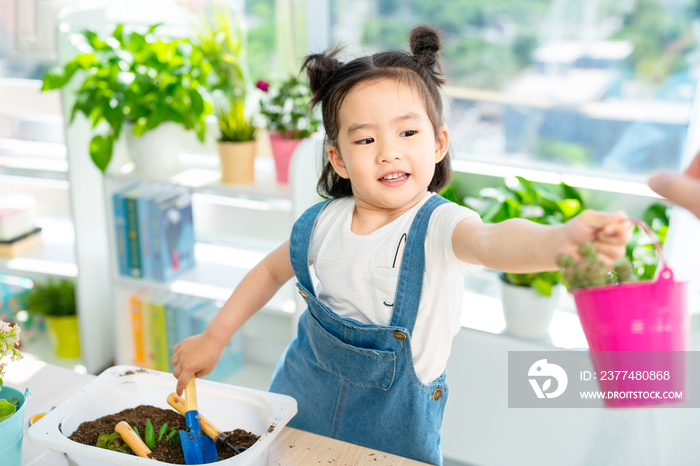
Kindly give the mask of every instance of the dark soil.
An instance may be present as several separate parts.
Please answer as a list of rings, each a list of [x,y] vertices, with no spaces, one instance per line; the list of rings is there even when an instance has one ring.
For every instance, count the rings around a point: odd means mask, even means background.
[[[124,420],[137,429],[143,439],[145,430],[146,420],[150,419],[154,426],[157,438],[159,430],[163,423],[168,422],[168,432],[174,427],[180,430],[186,430],[185,418],[176,411],[163,409],[145,405],[134,408],[128,409],[116,414],[106,416],[93,421],[83,422],[74,433],[70,435],[69,439],[82,444],[95,446],[99,435],[103,432],[113,433],[117,423]],[[160,442],[156,442],[155,446],[152,450],[152,458],[157,460],[174,464],[186,464],[181,446],[177,443],[174,447],[169,444],[165,434]],[[236,447],[250,447],[258,440],[259,436],[240,429],[224,433],[229,437],[230,442]],[[236,454],[230,448],[217,445],[217,449],[219,456],[219,461],[232,457]]]

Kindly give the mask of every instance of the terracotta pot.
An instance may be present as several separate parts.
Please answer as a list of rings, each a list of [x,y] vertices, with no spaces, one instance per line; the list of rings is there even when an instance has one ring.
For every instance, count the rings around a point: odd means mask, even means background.
[[[254,162],[256,154],[256,140],[244,142],[225,142],[219,141],[217,145],[220,158],[221,182],[227,184],[248,184],[254,182]]]
[[[288,183],[288,174],[290,161],[296,147],[304,139],[291,139],[285,138],[279,133],[275,132],[270,134],[270,140],[276,167],[277,181],[283,183]]]

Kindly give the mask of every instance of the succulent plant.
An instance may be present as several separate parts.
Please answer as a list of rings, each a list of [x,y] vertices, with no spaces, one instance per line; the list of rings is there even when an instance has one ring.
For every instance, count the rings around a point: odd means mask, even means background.
[[[633,265],[627,257],[622,257],[616,260],[613,265],[613,271],[608,271],[605,265],[599,258],[595,246],[589,242],[579,246],[578,252],[581,257],[577,262],[571,255],[561,253],[557,259],[557,263],[562,270],[562,280],[568,289],[572,290],[595,286],[628,282],[636,280]]]
[[[127,454],[133,454],[129,447],[125,444],[121,438],[120,434],[116,432],[113,433],[103,432],[98,437],[96,444],[97,447],[119,452]]]

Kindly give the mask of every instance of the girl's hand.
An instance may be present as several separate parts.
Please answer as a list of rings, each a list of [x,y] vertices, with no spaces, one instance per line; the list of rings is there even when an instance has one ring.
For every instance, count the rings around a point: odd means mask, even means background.
[[[181,395],[185,387],[193,375],[200,377],[207,375],[213,371],[221,355],[223,347],[213,339],[203,333],[185,339],[174,347],[174,354],[170,361],[174,368],[173,375],[178,379],[176,390],[177,394]]]
[[[578,259],[578,246],[586,242],[590,242],[596,247],[601,261],[606,265],[608,269],[612,269],[613,261],[625,254],[625,247],[631,238],[632,222],[626,220],[628,216],[622,211],[612,214],[590,210],[586,210],[565,223],[563,228],[564,236],[562,251]]]

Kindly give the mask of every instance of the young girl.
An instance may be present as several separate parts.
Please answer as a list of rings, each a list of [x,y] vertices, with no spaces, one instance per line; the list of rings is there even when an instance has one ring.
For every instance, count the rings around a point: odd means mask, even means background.
[[[451,173],[448,151],[449,131],[441,121],[442,109],[437,51],[441,48],[436,31],[418,26],[410,35],[411,54],[394,50],[341,63],[334,58],[336,52],[308,56],[304,64],[313,92],[312,106],[321,103],[327,142],[319,191],[331,199],[309,209],[295,223],[290,240],[264,258],[242,281],[204,333],[176,344],[172,360],[179,394],[192,375],[201,376],[211,373],[227,340],[294,275],[308,308],[299,321],[298,333],[276,367],[269,390],[294,396],[299,409],[290,426],[432,464],[441,464],[440,431],[448,390],[444,374],[453,336],[460,330],[464,272],[488,268],[520,273],[558,269],[555,260],[562,251],[574,255],[578,245],[591,240],[608,266],[623,253],[629,235],[621,213],[615,215],[586,211],[561,226],[545,226],[517,218],[497,224],[484,224],[472,210],[450,203],[436,194],[448,183]],[[319,283],[314,287],[308,267],[313,263]]]

